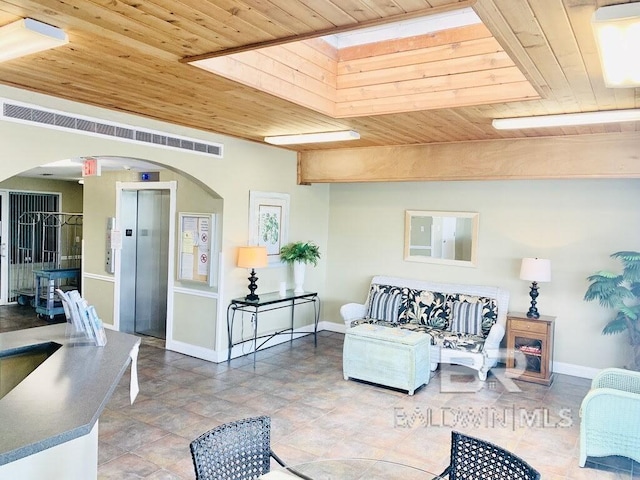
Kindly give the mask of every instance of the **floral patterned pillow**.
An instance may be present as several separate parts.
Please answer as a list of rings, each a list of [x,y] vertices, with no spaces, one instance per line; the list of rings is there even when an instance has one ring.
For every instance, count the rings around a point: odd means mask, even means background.
[[[449,316],[450,307],[445,294],[425,290],[421,290],[406,288],[402,288],[402,299],[400,308],[399,323],[413,323],[427,325],[436,328],[447,329],[449,324]]]
[[[460,294],[451,294],[447,296],[450,306],[455,302],[482,303],[482,320],[481,335],[485,337],[489,334],[492,326],[496,323],[498,315],[497,303],[495,299],[491,298]]]

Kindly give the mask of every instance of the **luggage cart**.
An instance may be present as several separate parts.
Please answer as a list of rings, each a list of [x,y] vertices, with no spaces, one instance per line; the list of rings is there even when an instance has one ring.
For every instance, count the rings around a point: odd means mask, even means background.
[[[52,311],[46,307],[46,289],[39,284],[42,278],[54,278],[56,286],[64,289],[79,289],[79,274],[81,263],[82,214],[76,213],[32,211],[22,213],[18,219],[15,252],[15,260],[12,266],[12,277],[11,282],[13,296],[20,305],[30,305],[44,311],[37,313],[50,316]],[[57,278],[52,272],[60,270],[61,276]],[[78,271],[71,276],[67,270]],[[37,272],[49,272],[44,275],[37,275]]]

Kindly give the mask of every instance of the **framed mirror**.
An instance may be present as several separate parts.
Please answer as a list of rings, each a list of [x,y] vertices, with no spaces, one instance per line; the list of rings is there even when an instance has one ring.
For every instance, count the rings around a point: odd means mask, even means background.
[[[477,256],[478,228],[479,214],[472,212],[451,212],[406,210],[405,215],[405,232],[404,261],[410,261],[475,267]]]

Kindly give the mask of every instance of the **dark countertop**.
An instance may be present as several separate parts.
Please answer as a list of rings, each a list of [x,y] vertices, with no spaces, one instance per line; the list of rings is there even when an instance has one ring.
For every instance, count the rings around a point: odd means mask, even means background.
[[[16,331],[0,334],[0,352],[37,344],[53,342],[63,345],[11,391],[0,400],[0,466],[54,446],[90,433],[130,362],[130,353],[133,347],[141,341],[139,337],[110,330],[106,331],[108,341],[106,347],[100,347],[77,344],[65,335],[66,327],[65,323]]]

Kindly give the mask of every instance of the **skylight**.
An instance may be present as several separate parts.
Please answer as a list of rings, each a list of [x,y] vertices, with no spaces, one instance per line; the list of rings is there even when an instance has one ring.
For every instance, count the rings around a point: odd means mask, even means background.
[[[336,118],[348,118],[514,101],[540,98],[538,93],[472,9],[463,9],[331,35],[191,61],[192,65]],[[265,136],[316,132],[268,131]],[[340,129],[349,130],[351,126],[345,123]]]
[[[321,37],[325,41],[337,49],[415,36],[428,34],[444,30],[472,25],[481,23],[481,20],[470,7],[423,17],[340,33]]]

